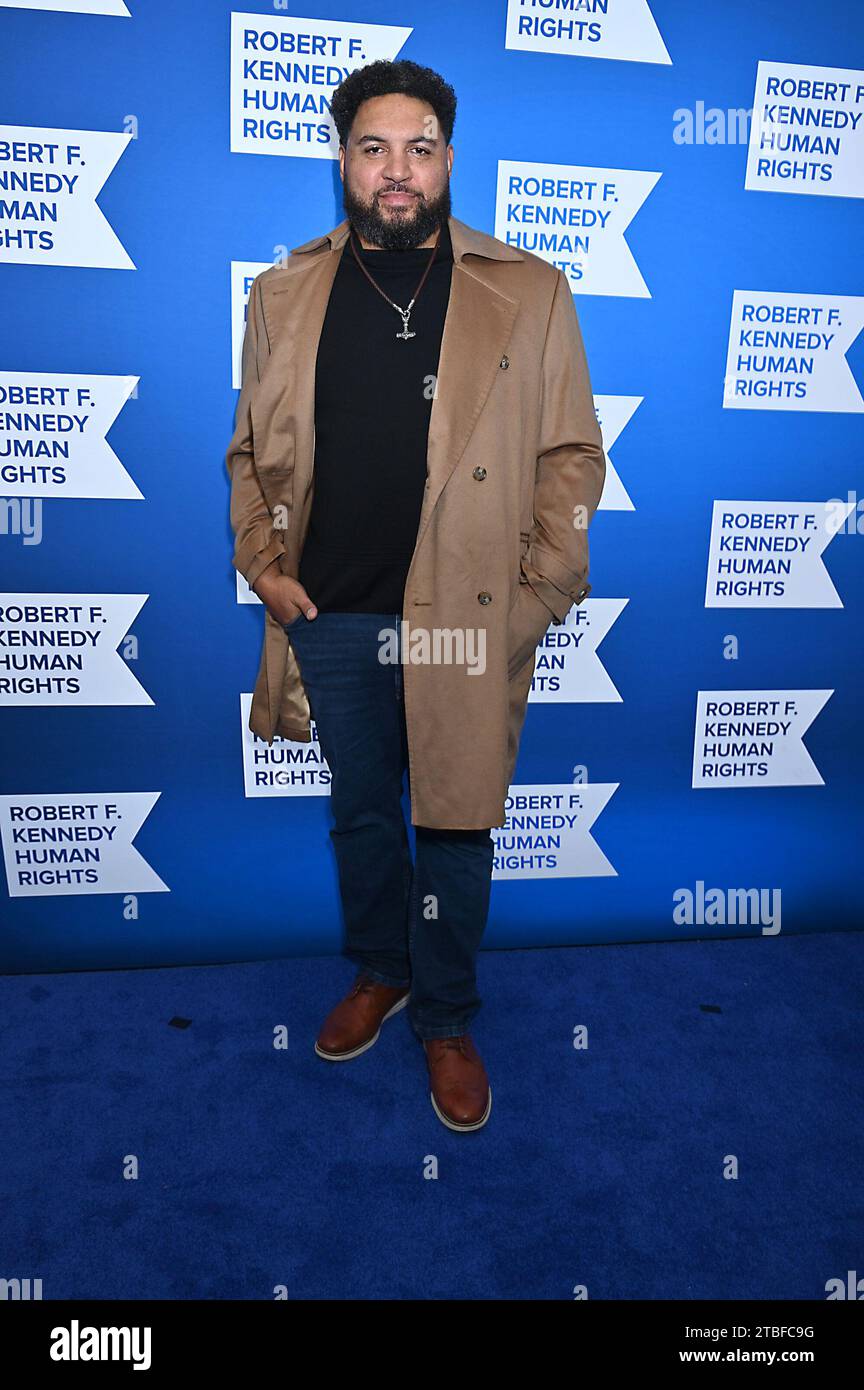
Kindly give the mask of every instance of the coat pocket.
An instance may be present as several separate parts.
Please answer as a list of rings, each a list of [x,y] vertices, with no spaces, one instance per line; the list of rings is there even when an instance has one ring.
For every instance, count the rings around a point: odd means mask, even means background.
[[[522,561],[527,554],[530,546],[530,533],[526,531],[520,531],[520,567],[519,580],[512,600],[508,612],[508,621],[520,599],[521,591],[526,586],[527,581],[522,573],[521,566]]]
[[[537,646],[547,631],[553,615],[527,582],[521,584],[508,618],[508,678],[512,678],[534,654]]]

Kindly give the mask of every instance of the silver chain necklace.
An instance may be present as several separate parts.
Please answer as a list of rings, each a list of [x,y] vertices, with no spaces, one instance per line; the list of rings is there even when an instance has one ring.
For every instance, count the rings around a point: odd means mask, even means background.
[[[428,262],[418,285],[408,306],[404,309],[392,300],[376,282],[359,256],[355,247],[353,229],[350,234],[350,244],[356,261],[374,287],[401,316],[403,324],[402,331],[395,334],[398,339],[407,340],[416,336],[415,331],[409,331],[408,326],[410,315],[431,268],[440,241],[441,231],[440,225]]]

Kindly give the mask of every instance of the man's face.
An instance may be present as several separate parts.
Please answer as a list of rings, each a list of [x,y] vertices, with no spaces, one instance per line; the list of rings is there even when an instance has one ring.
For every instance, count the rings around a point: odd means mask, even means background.
[[[366,100],[358,109],[348,139],[347,150],[340,147],[339,156],[345,213],[364,242],[383,249],[402,250],[433,244],[439,226],[450,214],[449,179],[453,161],[453,147],[445,145],[435,113],[427,103],[401,94],[391,94]]]

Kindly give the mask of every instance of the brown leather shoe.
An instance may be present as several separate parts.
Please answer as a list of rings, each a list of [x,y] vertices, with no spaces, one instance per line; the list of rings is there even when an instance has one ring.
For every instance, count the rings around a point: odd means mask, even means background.
[[[411,986],[393,987],[377,982],[361,970],[347,995],[331,1012],[326,1019],[315,1044],[315,1052],[324,1059],[335,1061],[349,1060],[361,1054],[375,1043],[379,1035],[382,1022],[404,1007],[408,1001]]]
[[[492,1095],[487,1075],[481,1058],[469,1035],[465,1036],[423,1040],[431,1083],[431,1100],[436,1113],[441,1121],[452,1130],[469,1131],[478,1129],[486,1123],[491,1112]]]

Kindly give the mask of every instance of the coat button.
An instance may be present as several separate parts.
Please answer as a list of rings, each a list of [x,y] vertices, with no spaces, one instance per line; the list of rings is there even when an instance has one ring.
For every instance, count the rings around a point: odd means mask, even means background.
[[[505,369],[509,369],[509,359],[505,354],[500,361],[500,368]]]
[[[472,476],[476,480],[481,481],[485,479],[487,475],[486,469],[482,466],[478,466],[474,468]]]
[[[483,605],[488,605],[492,600],[492,595],[486,591],[481,591],[477,596],[479,602]]]

